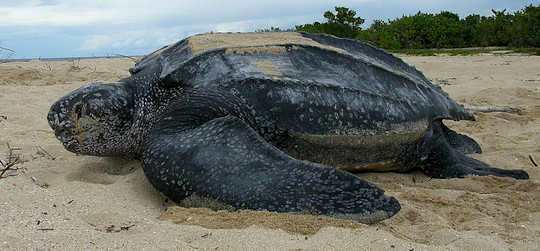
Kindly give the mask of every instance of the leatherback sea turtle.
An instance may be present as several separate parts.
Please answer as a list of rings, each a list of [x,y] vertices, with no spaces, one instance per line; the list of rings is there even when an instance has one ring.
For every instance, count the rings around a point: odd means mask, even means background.
[[[281,212],[304,212],[327,215],[370,223],[388,218],[400,211],[400,205],[395,198],[384,195],[384,191],[346,171],[391,171],[406,172],[417,168],[433,178],[451,178],[472,175],[492,175],[528,179],[525,171],[497,169],[465,155],[480,151],[479,145],[472,139],[448,129],[441,120],[474,120],[473,116],[417,70],[392,55],[365,43],[331,36],[289,32],[285,33],[214,33],[193,36],[163,48],[143,58],[130,71],[132,76],[110,84],[96,83],[84,86],[63,97],[52,106],[48,116],[49,123],[67,150],[75,153],[100,156],[122,156],[142,159],[144,171],[152,186],[176,202],[192,195],[210,198],[239,209],[251,209]]]

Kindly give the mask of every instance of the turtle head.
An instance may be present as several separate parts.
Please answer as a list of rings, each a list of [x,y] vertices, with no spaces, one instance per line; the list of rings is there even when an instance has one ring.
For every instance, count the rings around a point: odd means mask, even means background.
[[[133,92],[127,84],[122,82],[111,84],[95,83],[86,85],[68,94],[60,99],[52,105],[48,114],[48,122],[50,126],[54,131],[56,136],[63,144],[66,149],[74,153],[101,156],[119,156],[128,154],[133,147],[129,142],[135,142],[130,134],[134,115],[134,101]]]

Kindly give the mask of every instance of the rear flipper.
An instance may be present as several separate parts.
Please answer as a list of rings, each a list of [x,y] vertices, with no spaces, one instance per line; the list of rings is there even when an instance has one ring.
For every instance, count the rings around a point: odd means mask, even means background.
[[[178,118],[166,116],[152,133],[143,157],[145,174],[156,189],[175,201],[179,201],[193,194],[203,197],[207,197],[230,205],[238,209],[266,210],[280,212],[302,212],[320,214],[359,221],[365,223],[374,223],[390,217],[400,211],[400,205],[395,198],[385,196],[383,190],[350,174],[329,167],[291,158],[267,142],[245,123],[234,116],[227,116],[211,120],[194,128],[180,128],[173,130],[166,120],[178,122]]]
[[[458,133],[450,129],[442,123],[440,123],[441,128],[450,146],[456,150],[460,152],[465,154],[482,153],[480,145],[473,139],[468,136]]]
[[[495,168],[491,167],[487,164],[475,159],[469,157],[460,151],[452,147],[448,140],[444,131],[444,126],[441,121],[435,121],[432,126],[431,131],[427,134],[419,145],[417,151],[420,156],[420,168],[429,176],[436,178],[461,178],[467,176],[485,176],[490,175],[502,177],[512,177],[518,179],[528,179],[529,175],[524,170],[508,170]]]

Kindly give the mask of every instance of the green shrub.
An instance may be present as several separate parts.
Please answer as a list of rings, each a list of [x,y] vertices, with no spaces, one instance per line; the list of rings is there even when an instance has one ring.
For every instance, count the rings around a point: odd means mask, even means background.
[[[334,12],[326,11],[324,15],[326,22],[322,23],[318,22],[296,26],[296,30],[313,33],[326,33],[340,37],[355,38],[373,43],[383,48],[392,50],[411,49],[455,48],[468,47],[506,46],[517,47],[540,47],[540,6],[530,5],[521,10],[514,13],[507,13],[506,10],[500,11],[492,10],[491,16],[470,15],[462,19],[455,13],[444,11],[437,14],[424,13],[420,12],[414,15],[402,17],[387,21],[375,20],[368,29],[362,30],[360,26],[364,23],[364,19],[357,17],[355,11],[344,7],[336,7]]]

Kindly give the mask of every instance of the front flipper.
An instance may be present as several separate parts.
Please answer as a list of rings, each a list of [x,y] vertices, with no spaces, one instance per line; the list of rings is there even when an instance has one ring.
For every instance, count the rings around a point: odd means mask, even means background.
[[[420,144],[417,151],[419,152],[421,161],[420,166],[426,175],[436,178],[462,178],[466,176],[486,176],[490,175],[502,177],[510,177],[518,179],[529,179],[528,173],[522,170],[510,170],[494,168],[485,163],[467,156],[458,149],[455,148],[449,143],[445,128],[441,121],[434,122],[430,131],[424,138]]]
[[[268,143],[244,122],[232,115],[211,120],[195,128],[183,130],[173,133],[170,129],[165,133],[154,131],[144,153],[144,170],[151,183],[162,193],[175,201],[179,201],[192,194],[211,198],[230,205],[238,209],[249,209],[282,212],[300,212],[320,214],[359,221],[365,223],[373,223],[390,217],[400,211],[400,206],[396,198],[384,196],[384,191],[371,184],[352,175],[330,167],[293,159]]]

